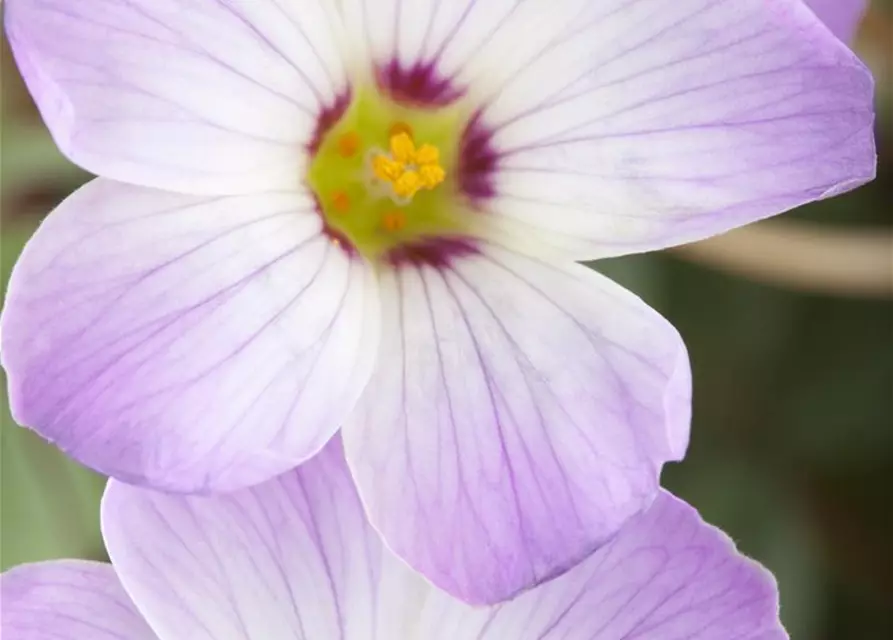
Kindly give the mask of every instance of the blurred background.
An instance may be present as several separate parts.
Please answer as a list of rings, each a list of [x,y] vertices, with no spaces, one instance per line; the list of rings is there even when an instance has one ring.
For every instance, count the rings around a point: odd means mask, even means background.
[[[783,619],[794,640],[891,640],[893,634],[893,257],[893,2],[874,0],[854,47],[874,70],[878,86],[878,179],[857,191],[684,250],[608,261],[593,265],[640,294],[678,327],[689,346],[694,369],[695,401],[692,445],[685,462],[666,469],[664,485],[695,505],[708,520],[726,530],[744,551],[769,567],[780,581]],[[5,380],[0,380],[0,439],[0,563],[3,569],[19,563],[58,557],[104,558],[98,526],[98,504],[104,480],[81,468],[13,422],[6,407]],[[59,156],[22,84],[3,40],[0,193],[0,272],[3,286],[24,242],[49,210],[90,177]]]

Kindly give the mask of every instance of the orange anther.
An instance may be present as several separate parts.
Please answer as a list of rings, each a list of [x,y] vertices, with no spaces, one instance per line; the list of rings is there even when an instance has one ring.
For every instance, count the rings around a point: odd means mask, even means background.
[[[340,136],[337,141],[337,146],[339,155],[344,158],[348,158],[354,156],[359,149],[361,141],[359,134],[353,131],[350,131]]]
[[[388,131],[388,138],[390,139],[402,133],[407,134],[411,139],[414,138],[413,129],[407,122],[399,121],[392,124]]]
[[[349,195],[344,191],[339,191],[341,190],[333,192],[331,199],[332,208],[337,212],[342,213],[349,211],[351,205]]]
[[[405,228],[406,222],[405,214],[402,211],[396,210],[385,214],[382,221],[384,228],[388,231],[394,232]]]

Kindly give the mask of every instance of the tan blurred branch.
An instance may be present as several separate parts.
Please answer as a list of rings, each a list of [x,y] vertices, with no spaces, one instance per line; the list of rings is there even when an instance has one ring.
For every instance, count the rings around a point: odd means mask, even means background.
[[[755,224],[711,239],[674,249],[679,257],[738,276],[782,287],[831,295],[888,298],[893,297],[893,232],[886,230],[841,230],[804,222],[771,221]]]

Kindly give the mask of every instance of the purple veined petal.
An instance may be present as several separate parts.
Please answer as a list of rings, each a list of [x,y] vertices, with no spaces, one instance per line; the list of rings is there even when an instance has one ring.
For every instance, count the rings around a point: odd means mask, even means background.
[[[789,638],[778,620],[778,589],[770,572],[738,553],[728,536],[702,521],[693,507],[664,491],[649,509],[623,529],[614,540],[565,575],[503,605],[487,610],[472,610],[444,596],[433,596],[426,608],[420,637],[435,639],[502,640],[508,638],[547,640],[782,640]]]
[[[559,28],[574,18],[584,0],[572,0],[520,2],[516,0],[455,0],[448,2],[433,0],[377,0],[373,5],[363,0],[343,0],[341,13],[348,36],[346,43],[354,52],[354,58],[369,60],[386,82],[380,84],[421,104],[439,104],[452,101],[469,94],[478,100],[492,83],[518,73],[526,62],[525,56],[532,56],[557,34]]]
[[[220,197],[184,196],[97,179],[77,192],[51,214],[28,244],[12,275],[2,319],[2,361],[8,375],[13,416],[86,465],[124,481],[177,491],[222,491],[258,483],[301,462],[318,451],[335,431],[362,391],[375,360],[380,321],[376,280],[367,264],[346,254],[321,232],[321,221],[309,196],[297,193]]]
[[[56,142],[67,156],[89,171],[126,182],[186,192],[224,194],[297,186],[318,113],[345,88],[345,73],[336,40],[338,18],[327,4],[311,0],[274,1],[198,0],[185,4],[177,0],[6,0],[6,30],[19,67]]]
[[[497,163],[492,180],[496,194],[486,208],[515,233],[538,238],[566,256],[584,259],[646,251],[700,239],[808,202],[839,194],[874,178],[876,160],[873,136],[872,79],[864,65],[798,0],[680,0],[618,0],[574,5],[574,1],[543,3],[566,21],[535,53],[503,56],[516,70],[487,85],[481,122],[491,129]]]
[[[386,65],[395,61],[406,72],[415,69],[428,69],[431,75],[443,79],[454,77],[474,58],[517,9],[515,0],[489,0],[485,3],[474,0],[456,0],[448,3],[435,0],[376,0],[374,5],[363,0],[343,0],[341,12],[350,46],[356,51],[355,57],[364,58],[377,65]]]
[[[479,254],[455,258],[440,269],[408,263],[382,275],[383,334],[379,362],[357,408],[342,429],[347,457],[372,522],[391,549],[440,588],[471,603],[497,603],[563,572],[605,542],[628,519],[653,501],[662,462],[681,459],[687,446],[690,411],[690,370],[684,345],[672,326],[630,293],[581,265],[561,267],[489,246]]]
[[[637,252],[700,239],[856,187],[874,177],[876,161],[873,134],[873,82],[867,68],[798,0],[685,0],[669,3],[658,0],[537,0],[521,3],[510,0],[444,2],[383,0],[372,11],[363,0],[345,0],[342,13],[352,42],[378,67],[386,85],[420,103],[436,104],[462,96],[481,110],[476,120],[490,146],[487,174],[473,179],[497,194],[485,206],[512,236],[538,237],[548,249],[579,260]],[[850,0],[832,14],[820,11],[835,32],[856,12]]]
[[[141,612],[163,640],[396,640],[724,640],[786,640],[778,619],[777,589],[770,574],[737,552],[728,537],[702,521],[694,509],[665,492],[603,548],[554,581],[539,586],[507,604],[486,608],[473,607],[432,588],[388,551],[368,523],[345,463],[338,435],[318,455],[299,468],[253,488],[211,497],[163,494],[110,481],[102,506],[103,535],[120,579]]]
[[[868,0],[803,0],[836,36],[844,42],[850,42],[855,35],[858,26],[868,7]]]
[[[3,604],[0,619],[0,636],[8,640],[59,640],[65,638],[81,640],[157,640],[155,635],[134,607],[111,566],[103,563],[73,560],[66,560],[22,565],[5,572],[0,578],[0,600]]]
[[[256,487],[229,494],[206,497],[162,494],[111,481],[102,502],[102,529],[108,551],[122,581],[148,621],[163,640],[387,640],[410,638],[408,623],[419,616],[427,585],[384,549],[379,538],[369,526],[344,461],[340,439],[337,435],[319,454],[299,468]]]

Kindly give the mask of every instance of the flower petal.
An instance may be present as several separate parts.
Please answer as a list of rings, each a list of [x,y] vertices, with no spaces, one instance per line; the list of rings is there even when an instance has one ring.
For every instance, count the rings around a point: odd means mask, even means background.
[[[204,497],[161,494],[110,481],[102,506],[103,532],[108,550],[122,581],[146,617],[163,638],[188,638],[192,640],[390,640],[409,637],[404,614],[424,596],[425,585],[385,550],[367,522],[345,464],[340,439],[336,436],[317,456],[295,470],[263,484],[233,494]]]
[[[373,64],[384,65],[396,61],[406,68],[425,68],[431,63],[436,63],[438,74],[445,78],[459,75],[478,58],[490,39],[508,31],[517,23],[517,14],[526,15],[526,10],[515,0],[456,0],[449,2],[434,0],[376,0],[374,7],[364,0],[342,0],[342,16],[348,37],[345,43],[355,49],[354,58],[371,60]],[[536,4],[543,5],[542,0],[537,0]]]
[[[3,612],[0,622],[0,636],[9,640],[55,640],[74,637],[78,640],[155,640],[156,636],[148,627],[121,586],[112,567],[108,564],[74,560],[66,560],[32,564],[19,566],[4,573],[0,579],[0,596]]]
[[[2,359],[9,376],[12,410],[18,422],[28,425],[86,465],[123,480],[178,491],[227,490],[256,483],[293,467],[318,451],[338,427],[365,385],[375,358],[379,328],[379,305],[374,275],[365,264],[344,254],[321,233],[321,221],[309,196],[287,193],[216,198],[178,195],[98,179],[84,187],[53,212],[27,246],[12,275],[2,322]]]
[[[295,470],[263,484],[233,494],[204,497],[161,494],[111,481],[102,504],[103,533],[121,580],[145,616],[163,638],[250,640],[395,640],[629,640],[654,637],[663,640],[783,640],[787,637],[778,620],[777,590],[770,573],[738,554],[728,537],[702,521],[694,509],[665,492],[604,547],[559,578],[539,586],[510,603],[477,609],[431,588],[386,549],[367,522],[344,461],[340,438],[336,436],[319,455]]]
[[[334,42],[333,11],[315,0],[266,1],[196,0],[186,6],[178,0],[6,0],[6,28],[18,65],[58,145],[72,160],[92,172],[122,181],[194,193],[235,193],[297,185],[318,114],[346,87],[343,64]]]
[[[777,588],[771,573],[738,553],[732,541],[725,534],[702,521],[693,507],[663,491],[650,509],[622,530],[617,538],[563,576],[495,609],[474,611],[442,595],[428,602],[420,638],[499,640],[508,638],[548,640],[638,640],[649,638],[664,640],[783,640],[788,637],[779,621]]]
[[[492,181],[497,195],[488,208],[516,232],[538,237],[567,256],[583,259],[646,251],[704,238],[811,201],[837,195],[874,178],[876,161],[873,136],[872,79],[866,67],[797,0],[609,0],[598,2],[567,0],[547,3],[552,37],[530,44],[517,35],[518,49],[504,56],[499,75],[486,76],[482,124],[493,131],[491,142],[499,162]]]
[[[850,42],[855,35],[858,26],[868,7],[868,0],[804,0],[812,10],[838,38],[845,42]]]
[[[473,604],[500,601],[568,569],[615,533],[625,520],[647,506],[655,496],[661,463],[682,458],[687,444],[690,406],[690,371],[684,346],[674,328],[633,295],[583,266],[558,267],[490,246],[481,254],[458,258],[442,269],[407,264],[382,276],[383,332],[380,361],[357,409],[342,429],[347,457],[372,520],[390,548],[439,587]]]

